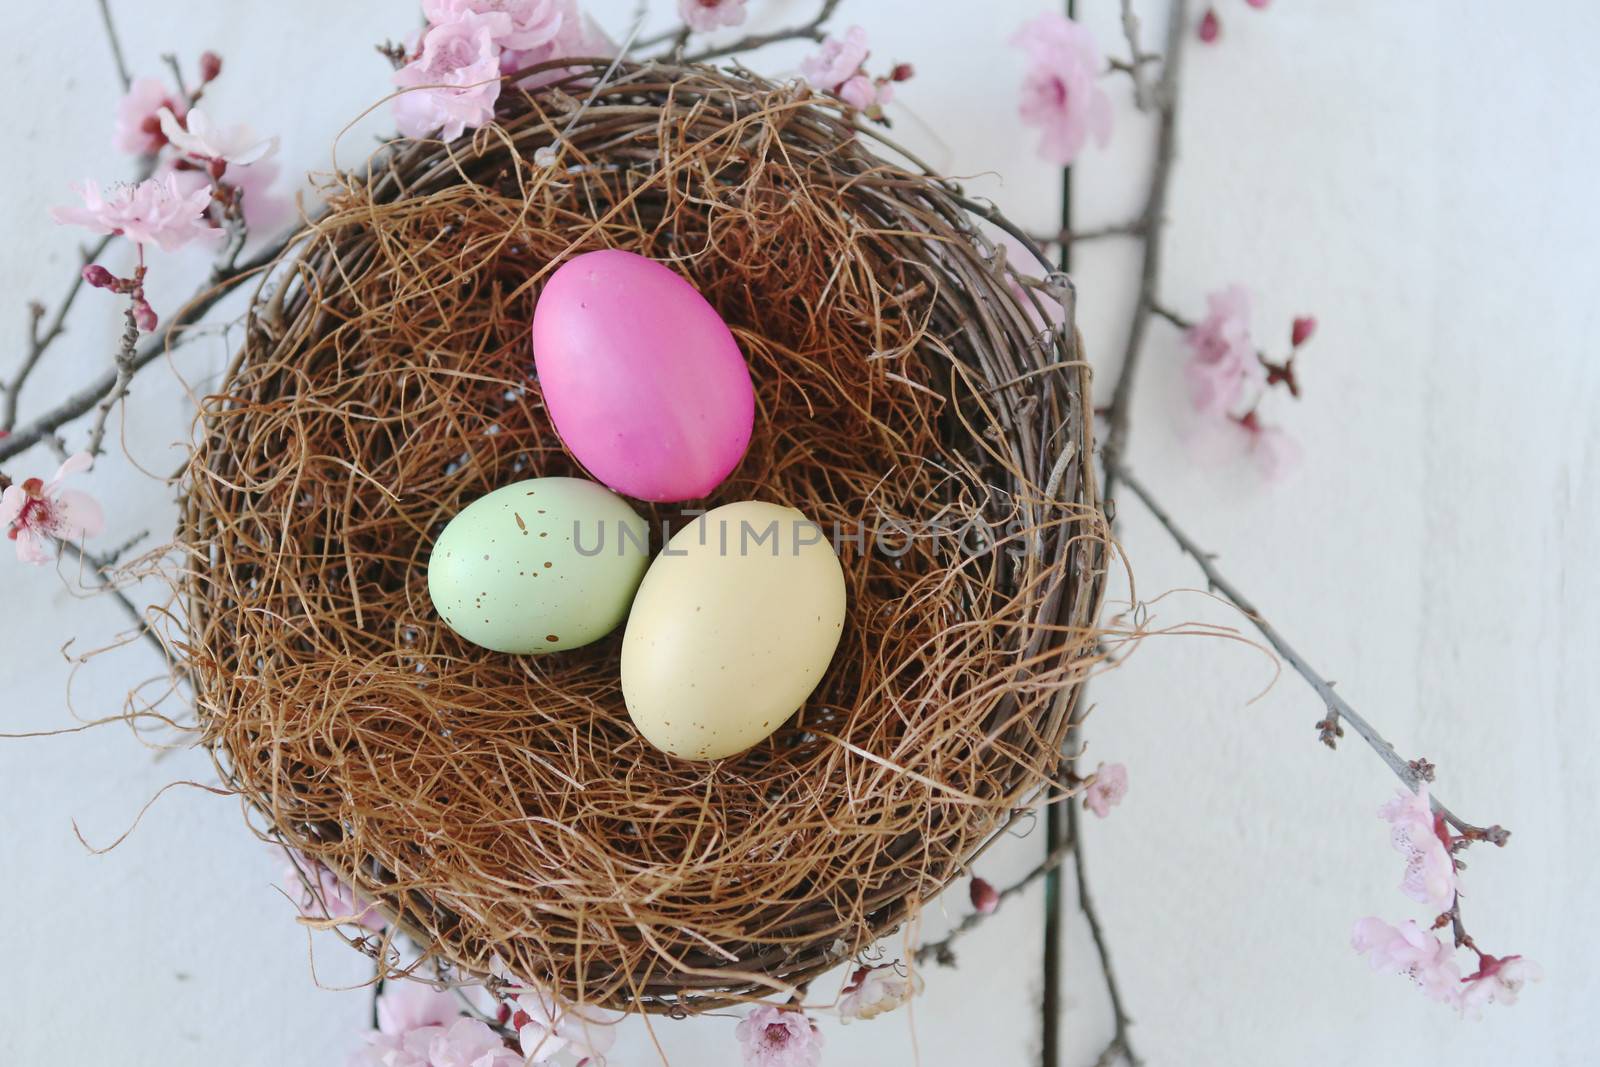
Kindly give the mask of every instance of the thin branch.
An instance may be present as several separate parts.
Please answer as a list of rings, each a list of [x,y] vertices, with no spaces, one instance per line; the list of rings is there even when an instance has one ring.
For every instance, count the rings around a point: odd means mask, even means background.
[[[98,0],[98,5],[103,25],[112,53],[116,69],[124,92],[131,86],[131,77],[120,40],[110,9],[109,0]]]
[[[1153,58],[1142,51],[1140,43],[1140,22],[1133,8],[1133,0],[1121,0],[1121,25],[1129,50],[1130,59],[1126,62],[1112,61],[1113,68],[1128,73],[1133,83],[1135,104],[1140,111],[1148,111],[1151,104],[1151,90],[1145,78],[1143,66]]]
[[[1335,691],[1334,684],[1319,674],[1235,585],[1220,572],[1212,554],[1203,549],[1175,523],[1171,516],[1144,485],[1115,456],[1105,455],[1108,472],[1114,472],[1174,540],[1182,551],[1194,560],[1204,574],[1211,589],[1243,613],[1267,642],[1316,692],[1330,712],[1336,712],[1369,745],[1404,784],[1414,790],[1426,779],[1425,763],[1405,760],[1378,730]],[[1509,832],[1497,825],[1482,827],[1465,822],[1434,796],[1433,809],[1469,840],[1485,840],[1502,847],[1509,837]]]
[[[1159,112],[1154,160],[1147,195],[1136,222],[1144,245],[1137,300],[1132,310],[1124,357],[1114,389],[1109,414],[1110,427],[1102,451],[1106,462],[1101,495],[1114,522],[1115,471],[1110,460],[1124,449],[1129,430],[1131,393],[1160,273],[1162,237],[1172,170],[1175,162],[1178,94],[1188,9],[1187,0],[1171,0],[1165,58],[1153,101]],[[1055,873],[1050,879],[1047,907],[1043,1046],[1046,1067],[1054,1067],[1059,1054],[1058,1039],[1060,1005],[1056,1003],[1060,964],[1059,953],[1060,875]],[[1124,3],[1124,30],[1131,33],[1130,44],[1137,92],[1142,61],[1137,41],[1137,23]],[[1103,966],[1103,980],[1117,1007],[1116,1033],[1122,1034],[1126,1025],[1113,972]],[[1058,817],[1051,820],[1051,844],[1063,838],[1070,843],[1073,836]],[[1071,231],[1071,214],[1064,214],[1064,229]],[[1064,772],[1070,776],[1075,770],[1070,756]],[[1063,263],[1072,246],[1063,243]],[[1076,723],[1069,735],[1069,752],[1077,727]],[[1117,1052],[1115,1039],[1105,1054]],[[1079,887],[1082,895],[1084,880],[1080,872]],[[1109,963],[1109,953],[1104,953],[1102,963]],[[1085,696],[1081,691],[1076,697],[1081,704]],[[1080,911],[1085,898],[1080,895]]]
[[[1152,301],[1149,307],[1151,313],[1166,321],[1179,330],[1186,331],[1193,328],[1194,322],[1165,306]]]
[[[65,318],[85,284],[81,268],[94,262],[110,244],[113,235],[106,235],[93,245],[83,250],[80,269],[76,271],[65,295],[49,318],[48,323],[41,333],[39,328],[45,319],[43,307],[36,303],[29,306],[28,346],[22,362],[4,387],[5,393],[4,407],[0,412],[0,428],[8,431],[15,427],[19,395],[23,386],[48,348],[65,331]]]
[[[736,53],[754,50],[784,41],[802,39],[821,41],[826,35],[824,27],[840,5],[841,0],[824,0],[816,15],[806,23],[767,33],[748,35],[727,44],[686,56],[683,62],[692,63],[704,62]]]
[[[79,565],[81,570],[86,569],[103,591],[111,595],[133,622],[139,627],[140,637],[158,651],[164,661],[168,661],[168,651],[157,634],[151,630],[146,616],[116,584],[106,571],[111,565],[109,561],[90,553],[75,542],[59,539],[57,543],[62,554],[71,556]]]
[[[1052,245],[1070,246],[1081,243],[1117,237],[1143,237],[1147,231],[1143,218],[1119,223],[1085,229],[1064,229],[1054,234],[1046,235],[1031,235],[1031,239],[1042,247]]]
[[[918,946],[915,958],[919,964],[932,960],[944,966],[955,966],[955,959],[952,949],[954,943],[994,914],[975,911],[965,917],[941,939]],[[1070,836],[1049,851],[1041,862],[1013,884],[998,891],[996,909],[1007,900],[1021,893],[1034,883],[1061,866],[1073,849],[1073,841]]]
[[[237,261],[250,235],[244,212],[243,200],[246,193],[240,188],[234,185],[227,193],[222,205],[222,228],[225,235],[225,240],[212,269],[212,282],[217,283],[229,277],[237,268]]]
[[[119,544],[97,555],[100,564],[110,567],[124,554],[150,535],[149,529],[144,529],[126,538]]]
[[[1112,501],[1117,477],[1115,462],[1125,449],[1128,436],[1132,389],[1142,355],[1152,306],[1156,303],[1163,249],[1163,227],[1176,152],[1178,105],[1178,86],[1188,26],[1188,0],[1172,0],[1164,62],[1154,101],[1158,114],[1156,147],[1150,187],[1139,219],[1144,229],[1144,252],[1139,285],[1121,365],[1108,410],[1109,429],[1102,450],[1107,470],[1102,489],[1103,500]]]
[[[199,320],[236,286],[272,263],[292,238],[293,234],[286,234],[240,264],[234,273],[206,289],[169,320],[136,351],[132,360],[132,368],[135,373],[163,356],[182,331]],[[111,368],[57,405],[25,426],[0,440],[0,461],[11,458],[43,440],[67,423],[91,411],[115,387],[119,372],[117,368]]]
[[[1080,813],[1077,805],[1069,801],[1067,808],[1068,840],[1073,845],[1071,849],[1076,877],[1078,906],[1088,925],[1101,967],[1104,983],[1110,999],[1114,1021],[1113,1036],[1097,1060],[1096,1067],[1107,1067],[1121,1060],[1133,1067],[1141,1067],[1142,1061],[1134,1051],[1128,1033],[1132,1021],[1126,1012],[1113,966],[1106,938],[1088,888],[1080,829]]]
[[[86,450],[91,456],[99,456],[103,450],[103,442],[110,414],[119,400],[127,395],[135,371],[134,362],[139,332],[139,327],[132,301],[125,312],[125,325],[114,361],[115,377],[111,388],[100,403],[98,412],[89,435]]]
[[[163,53],[161,59],[167,65],[173,76],[180,97],[186,106],[192,106],[195,100],[186,83],[178,57],[173,53]]]

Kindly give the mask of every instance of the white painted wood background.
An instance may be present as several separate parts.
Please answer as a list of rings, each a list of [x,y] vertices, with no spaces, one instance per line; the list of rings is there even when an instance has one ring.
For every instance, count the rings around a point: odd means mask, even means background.
[[[1189,56],[1164,297],[1194,313],[1207,290],[1238,280],[1257,293],[1257,335],[1272,345],[1298,311],[1315,311],[1322,326],[1304,361],[1305,400],[1272,409],[1305,443],[1306,461],[1291,481],[1267,487],[1246,462],[1200,459],[1186,427],[1176,335],[1155,325],[1135,415],[1132,462],[1224,567],[1402,749],[1440,765],[1439,790],[1464,816],[1513,828],[1510,848],[1468,855],[1466,914],[1485,948],[1535,957],[1547,973],[1517,1007],[1464,1023],[1392,977],[1372,975],[1346,944],[1354,918],[1412,915],[1377,809],[1395,783],[1353,739],[1334,755],[1315,743],[1316,700],[1290,675],[1252,704],[1273,673],[1266,658],[1243,646],[1189,638],[1152,641],[1096,691],[1091,756],[1129,764],[1133,791],[1108,821],[1087,820],[1087,856],[1143,1052],[1153,1064],[1593,1063],[1600,1054],[1592,909],[1600,879],[1591,833],[1600,805],[1595,776],[1600,508],[1600,272],[1596,266],[1600,8],[1584,0],[1519,7],[1438,0],[1280,0],[1264,12],[1222,0],[1223,42]],[[369,1015],[368,994],[334,989],[363,981],[364,961],[325,936],[307,939],[270,883],[276,866],[243,830],[237,803],[188,790],[167,794],[120,849],[93,857],[73,838],[72,819],[93,843],[114,839],[161,784],[211,773],[198,752],[160,760],[116,727],[66,738],[0,743],[0,886],[6,965],[0,972],[0,1064],[16,1065],[342,1064]],[[408,2],[128,0],[118,5],[131,65],[157,74],[161,52],[221,51],[228,69],[210,99],[217,111],[282,134],[288,171],[326,166],[334,132],[387,90],[386,67],[370,46],[415,24]],[[78,239],[45,218],[72,180],[124,173],[108,146],[116,84],[90,0],[19,4],[6,37],[13,101],[0,118],[8,162],[0,176],[0,290],[14,328],[0,364],[16,359],[26,298],[56,299]],[[1006,39],[1041,1],[845,0],[844,18],[868,27],[880,58],[917,64],[892,113],[902,139],[1032,228],[1056,225],[1057,173],[1036,160],[1014,110],[1021,63]],[[912,1012],[827,1031],[826,1065],[1025,1066],[1035,1058],[1042,899],[1031,892],[963,946],[960,970],[932,972]],[[92,647],[124,625],[113,603],[74,599],[55,574],[0,561],[0,730],[47,729],[68,723],[63,642]],[[181,390],[160,371],[141,380],[125,443],[92,477],[117,532],[171,526],[167,493],[137,470],[171,471],[188,414]],[[1114,82],[1119,124],[1111,150],[1088,154],[1076,177],[1080,224],[1122,221],[1142,197],[1152,132]],[[1115,371],[1136,265],[1131,243],[1080,251],[1081,320],[1105,386]],[[1071,922],[1063,1028],[1075,1063],[1090,1063],[1110,1028],[1086,936]],[[26,404],[103,366],[116,322],[111,300],[91,292]],[[1196,574],[1130,499],[1122,527],[1143,596],[1197,584]],[[82,671],[71,704],[84,717],[110,713],[150,664],[138,648]],[[731,1019],[655,1024],[673,1064],[736,1064]],[[979,870],[1002,883],[1034,862],[1042,833],[1001,847]],[[1238,621],[1198,594],[1164,600],[1160,618]],[[219,369],[228,339],[196,343],[178,363],[197,380]],[[1083,16],[1116,53],[1116,0],[1082,0]],[[799,0],[750,0],[765,26],[809,17]],[[617,1063],[659,1063],[641,1026],[630,1024]],[[967,909],[960,890],[926,916],[930,934]],[[801,50],[780,48],[752,62],[774,73],[792,70]],[[614,32],[626,23],[631,0],[592,5]],[[196,276],[200,262],[158,259],[167,282]],[[351,153],[388,120],[381,114],[344,141]],[[1159,41],[1160,2],[1147,0],[1149,42]]]

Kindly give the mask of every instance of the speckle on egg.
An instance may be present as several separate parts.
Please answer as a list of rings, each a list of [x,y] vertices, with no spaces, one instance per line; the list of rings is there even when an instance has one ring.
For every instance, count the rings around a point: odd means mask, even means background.
[[[623,544],[622,529],[642,544],[648,528],[625,501],[596,483],[574,478],[548,478],[516,483],[473,501],[446,524],[436,537],[428,562],[428,589],[437,611],[450,628],[468,640],[492,650],[517,654],[576,648],[600,638],[621,622],[648,561],[644,552]],[[549,537],[549,532],[576,524],[607,530],[607,544],[617,543],[622,550],[586,555]],[[546,568],[562,578],[531,601],[517,594],[520,586],[506,581],[507,575],[538,577]],[[513,503],[537,492],[543,504],[536,519],[522,514]],[[498,536],[509,532],[503,521],[509,512],[522,535],[498,547]],[[536,555],[526,546],[541,545]]]

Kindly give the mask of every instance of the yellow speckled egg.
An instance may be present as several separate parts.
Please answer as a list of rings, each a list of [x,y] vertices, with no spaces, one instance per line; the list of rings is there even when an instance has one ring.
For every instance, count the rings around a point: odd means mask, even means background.
[[[761,742],[800,708],[821,679],[840,641],[847,596],[842,568],[823,530],[795,509],[748,500],[715,508],[677,533],[649,567],[629,614],[621,654],[621,680],[628,713],[645,738],[663,751],[686,758],[719,760]]]
[[[432,549],[427,572],[429,594],[436,610],[453,631],[471,642],[502,653],[542,653],[579,647],[605,636],[623,620],[648,562],[648,526],[624,500],[604,487],[583,479],[553,477],[528,480],[502,487],[472,502],[447,524]]]

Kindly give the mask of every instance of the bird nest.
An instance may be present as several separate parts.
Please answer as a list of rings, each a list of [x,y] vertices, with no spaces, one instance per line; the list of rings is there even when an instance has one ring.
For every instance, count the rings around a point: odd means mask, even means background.
[[[1109,536],[1094,490],[1088,372],[1075,345],[1065,278],[1025,279],[994,242],[1009,224],[865,129],[838,102],[737,70],[629,64],[576,69],[539,91],[505,90],[497,123],[453,143],[398,141],[324,187],[325,211],[306,225],[254,296],[244,342],[216,393],[203,402],[177,539],[185,552],[186,662],[207,744],[225,781],[247,801],[261,832],[331,867],[449,974],[484,976],[494,958],[576,1000],[676,1014],[797,988],[910,918],[1057,777],[1081,679],[1092,668]],[[713,764],[672,758],[643,741],[626,714],[618,676],[620,634],[579,650],[531,658],[488,652],[457,637],[430,607],[425,562],[443,524],[479,495],[525,477],[583,474],[554,431],[532,372],[528,326],[542,283],[576,252],[624,248],[679,270],[724,316],[748,359],[758,410],[746,458],[704,506],[753,498],[793,506],[839,537],[849,608],[841,644],[815,694],[769,741]],[[639,505],[656,538],[693,519],[675,507]],[[393,968],[392,944],[364,944]]]

